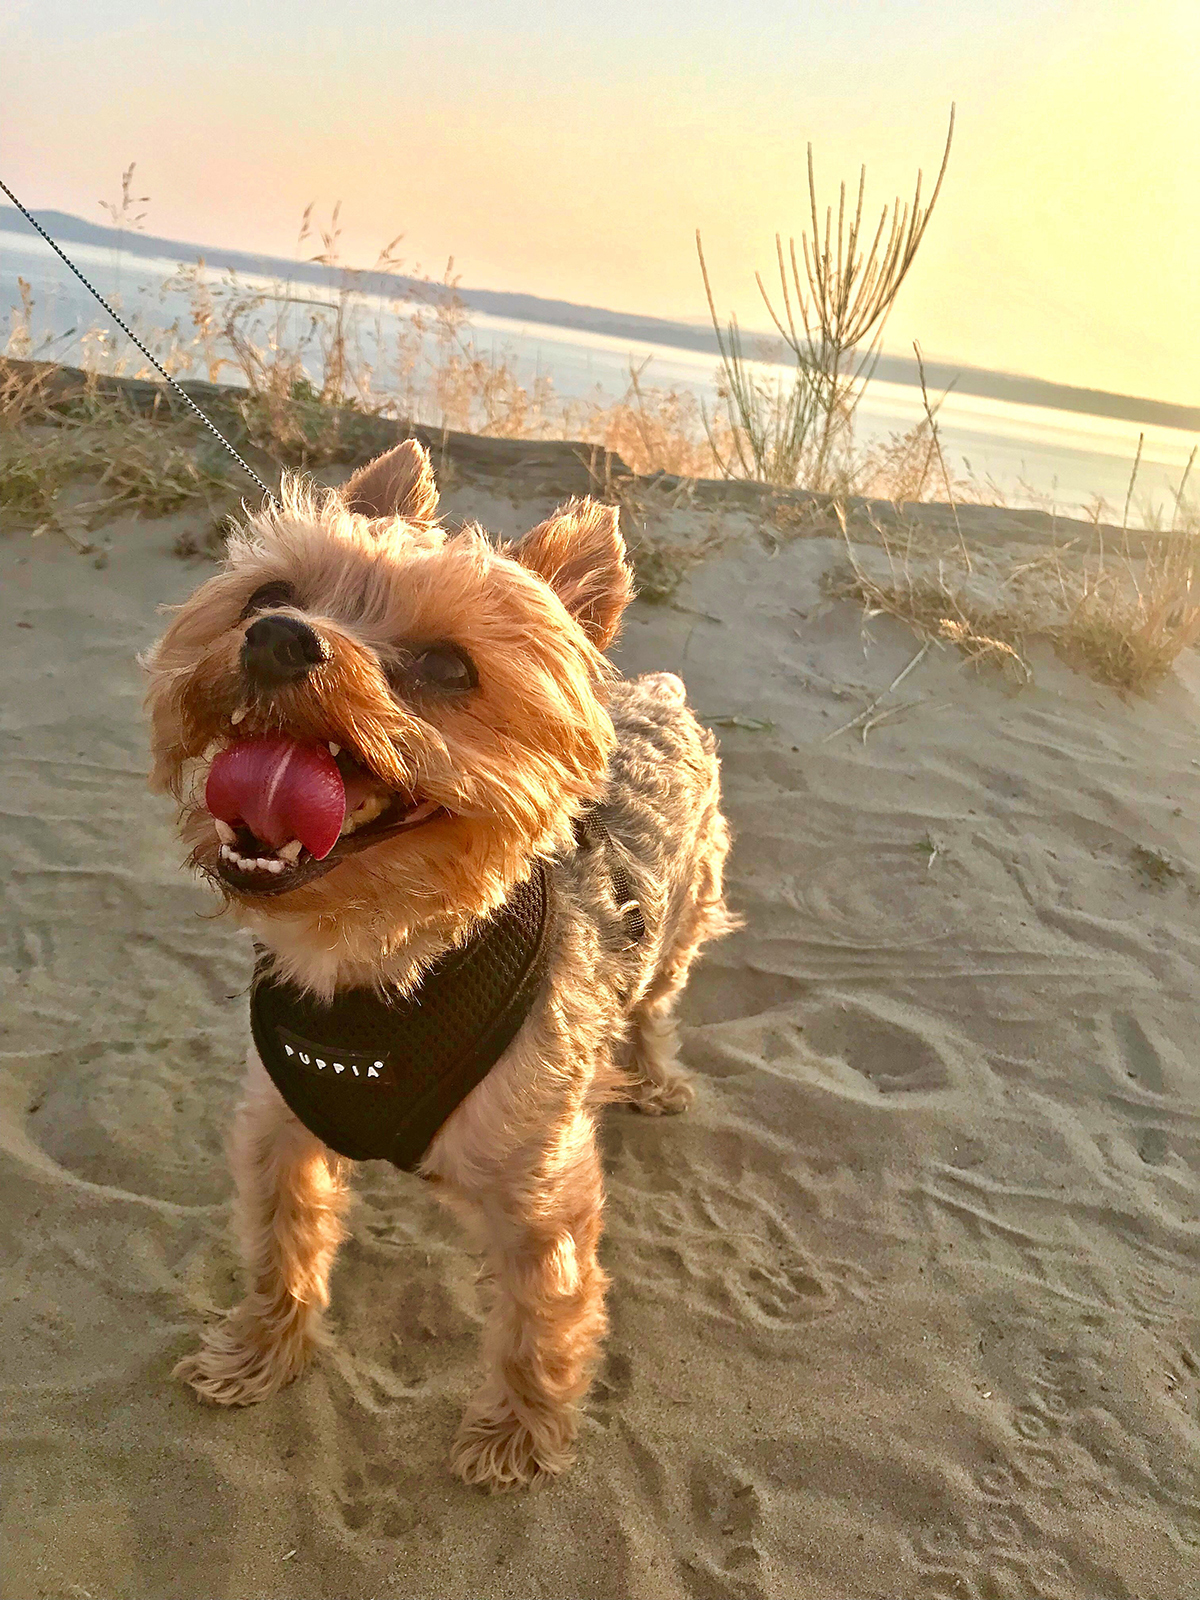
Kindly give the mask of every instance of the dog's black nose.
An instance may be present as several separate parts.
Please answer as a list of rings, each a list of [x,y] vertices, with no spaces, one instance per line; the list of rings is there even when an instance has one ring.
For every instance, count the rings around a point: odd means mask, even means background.
[[[256,619],[246,631],[241,653],[242,668],[250,682],[262,688],[273,688],[296,682],[308,675],[314,668],[329,658],[329,650],[318,634],[304,622],[292,617],[269,615]]]

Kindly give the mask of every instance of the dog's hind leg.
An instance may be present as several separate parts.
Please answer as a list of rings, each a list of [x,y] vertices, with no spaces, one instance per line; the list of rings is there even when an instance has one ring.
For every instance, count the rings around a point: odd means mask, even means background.
[[[236,1186],[235,1224],[250,1291],[244,1300],[221,1322],[206,1330],[200,1350],[179,1362],[174,1371],[204,1399],[224,1405],[247,1405],[268,1397],[298,1375],[321,1338],[321,1318],[329,1299],[328,1280],[337,1248],[344,1235],[343,1218],[349,1202],[348,1163],[332,1153],[291,1114],[253,1052],[248,1064],[245,1094],[236,1114],[232,1137],[232,1163]]]
[[[678,1065],[678,1037],[674,1011],[698,952],[709,939],[722,936],[736,925],[725,908],[722,892],[722,868],[729,845],[725,821],[714,811],[711,821],[709,842],[685,902],[668,933],[655,974],[630,1014],[630,1050],[627,1067],[628,1099],[637,1110],[653,1116],[684,1112],[692,1103],[696,1094],[688,1074]]]
[[[537,1151],[490,1178],[487,1187],[469,1196],[460,1193],[456,1209],[469,1209],[487,1245],[486,1279],[492,1302],[484,1338],[485,1380],[469,1405],[452,1448],[450,1468],[465,1481],[495,1490],[525,1486],[562,1471],[570,1464],[579,1403],[587,1389],[606,1322],[603,1297],[608,1282],[596,1258],[601,1229],[602,1177],[590,1116],[579,1112]]]
[[[648,1115],[672,1115],[687,1110],[695,1100],[695,1090],[689,1075],[678,1064],[678,1034],[673,1010],[683,983],[665,990],[656,983],[631,1014],[628,1101],[636,1110]]]

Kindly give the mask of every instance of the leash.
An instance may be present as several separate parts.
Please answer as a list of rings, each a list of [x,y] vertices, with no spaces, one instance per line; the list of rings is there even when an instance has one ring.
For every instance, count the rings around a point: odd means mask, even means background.
[[[274,509],[279,510],[278,501],[273,493],[180,385],[162,366],[146,347],[7,186],[0,179],[0,189],[33,228],[37,232],[155,369],[182,399],[203,425],[257,486]]]

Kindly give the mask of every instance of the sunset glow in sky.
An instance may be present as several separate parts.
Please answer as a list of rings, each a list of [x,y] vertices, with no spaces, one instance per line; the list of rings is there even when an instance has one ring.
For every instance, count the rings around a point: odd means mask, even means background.
[[[692,238],[701,227],[718,298],[752,327],[766,326],[753,275],[773,268],[775,231],[796,232],[806,220],[805,145],[813,141],[819,182],[829,198],[867,162],[869,207],[910,191],[918,165],[935,173],[951,101],[958,102],[957,134],[942,199],[888,329],[887,348],[905,352],[916,337],[929,355],[1192,404],[1200,403],[1200,13],[1196,0],[1041,0],[756,1],[743,9],[713,0],[513,3],[509,0],[361,0],[342,8],[315,1],[213,0],[201,8],[118,0],[8,0],[0,17],[0,175],[30,205],[106,221],[96,201],[116,195],[122,168],[135,159],[139,190],[151,196],[145,228],[171,237],[290,256],[304,205],[342,200],[344,254],[362,265],[401,230],[408,260],[438,274],[451,254],[465,283],[689,320],[706,314]],[[13,295],[1,278],[0,311]]]

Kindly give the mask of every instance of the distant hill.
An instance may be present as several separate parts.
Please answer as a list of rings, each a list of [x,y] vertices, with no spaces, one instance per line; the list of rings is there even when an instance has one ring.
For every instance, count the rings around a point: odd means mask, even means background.
[[[957,393],[1200,432],[1200,408],[1073,386],[961,364],[926,361],[926,378],[936,392],[953,383]],[[509,292],[461,287],[458,292],[467,308],[522,323],[548,325],[718,356],[716,341],[711,328]],[[59,243],[119,248],[127,255],[193,261],[200,257],[211,267],[323,286],[337,285],[340,272],[316,264],[206,246],[134,232],[123,232],[56,211],[41,211],[37,219]],[[879,360],[875,376],[889,382],[915,386],[919,381],[915,359],[884,355]],[[365,272],[359,278],[367,292],[385,293],[422,287],[415,279]],[[14,208],[0,205],[0,232],[31,233],[26,222]],[[749,340],[761,339],[768,355],[784,350],[777,336],[750,334]]]

